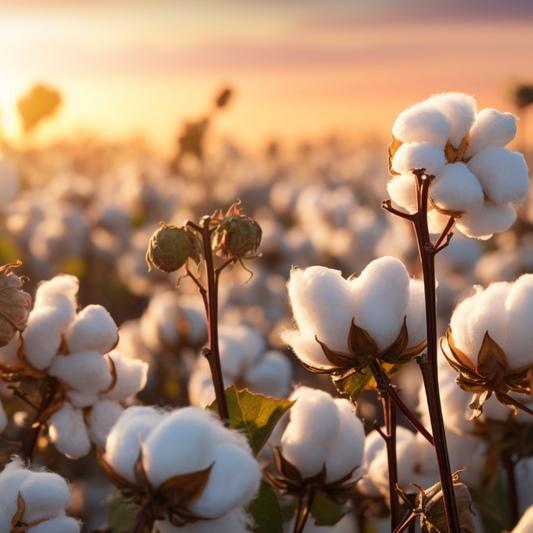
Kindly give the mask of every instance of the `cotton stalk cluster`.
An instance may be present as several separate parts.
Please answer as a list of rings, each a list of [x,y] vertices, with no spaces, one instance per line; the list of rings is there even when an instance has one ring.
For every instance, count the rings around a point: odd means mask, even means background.
[[[393,201],[411,213],[417,212],[417,205],[415,181],[409,170],[415,168],[424,168],[426,174],[434,177],[430,190],[432,209],[429,214],[430,232],[441,232],[451,215],[456,218],[456,227],[467,236],[485,239],[494,233],[506,231],[516,220],[516,207],[523,203],[529,186],[528,168],[523,155],[504,148],[515,137],[517,117],[509,113],[502,113],[494,109],[484,109],[476,114],[476,102],[471,96],[460,93],[442,93],[403,111],[393,125],[393,142],[389,148],[390,158],[390,171],[394,176],[388,185],[389,194]]]
[[[13,531],[25,531],[24,526],[29,527],[30,533],[80,533],[80,525],[78,521],[66,515],[66,510],[72,503],[70,489],[65,479],[55,473],[44,471],[33,471],[26,469],[19,458],[14,458],[4,469],[0,474],[0,533],[9,533]]]
[[[108,436],[104,453],[100,453],[100,460],[105,470],[118,487],[135,495],[134,502],[142,505],[148,501],[158,502],[152,510],[157,517],[164,516],[172,525],[181,526],[197,520],[208,519],[213,531],[218,519],[226,522],[228,513],[235,512],[250,502],[259,488],[261,470],[244,436],[232,430],[225,428],[212,411],[189,407],[173,411],[161,411],[151,407],[130,407],[121,414]],[[160,525],[162,531],[173,531],[170,526]],[[192,527],[186,531],[208,531]]]

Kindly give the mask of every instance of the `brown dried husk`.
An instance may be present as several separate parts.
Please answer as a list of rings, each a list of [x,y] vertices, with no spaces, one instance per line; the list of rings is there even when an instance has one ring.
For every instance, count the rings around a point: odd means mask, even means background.
[[[393,160],[394,156],[399,148],[404,142],[400,140],[393,135],[392,136],[392,140],[388,147],[388,168],[389,174],[393,176],[399,175],[401,174],[393,170]]]

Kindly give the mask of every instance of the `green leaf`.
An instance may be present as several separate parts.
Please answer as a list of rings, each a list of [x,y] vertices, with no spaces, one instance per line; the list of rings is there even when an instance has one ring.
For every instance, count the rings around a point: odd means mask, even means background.
[[[504,530],[511,530],[510,523],[510,512],[508,502],[508,498],[500,476],[498,476],[494,483],[490,484],[483,492],[477,494],[473,497],[473,501],[480,512],[482,516],[485,533],[499,533]]]
[[[347,505],[339,504],[332,500],[324,491],[318,490],[316,493],[311,510],[311,516],[314,518],[316,526],[332,526],[339,522],[343,516],[350,512],[351,508]]]
[[[252,531],[255,533],[283,533],[283,516],[281,508],[276,496],[271,486],[262,480],[257,497],[251,501],[247,508],[247,512],[253,517],[256,526]]]
[[[129,533],[133,525],[138,509],[135,507],[121,503],[122,496],[119,490],[110,495],[104,502],[107,509],[108,529],[110,533]]]
[[[243,432],[247,437],[253,452],[256,457],[268,440],[276,424],[283,415],[296,402],[292,401],[276,399],[259,394],[249,392],[248,390],[239,391],[232,385],[225,390],[230,420],[230,427]],[[218,412],[216,399],[208,408]]]

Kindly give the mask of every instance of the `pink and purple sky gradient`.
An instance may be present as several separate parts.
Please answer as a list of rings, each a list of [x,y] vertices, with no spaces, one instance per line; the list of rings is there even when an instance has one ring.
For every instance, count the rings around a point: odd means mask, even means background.
[[[217,120],[215,135],[229,137],[249,148],[261,147],[273,137],[291,142],[304,137],[312,139],[335,131],[358,138],[365,133],[388,138],[394,118],[404,107],[441,91],[461,91],[476,95],[479,106],[514,111],[501,92],[510,79],[533,81],[533,3],[528,0],[450,0],[440,2],[423,0],[19,0],[0,0],[0,105],[4,130],[12,140],[21,137],[14,107],[18,97],[36,82],[46,82],[61,90],[66,101],[61,114],[38,134],[41,140],[86,130],[114,138],[141,133],[162,150],[170,149],[180,121],[205,113],[218,88],[230,83],[238,93],[231,107]]]

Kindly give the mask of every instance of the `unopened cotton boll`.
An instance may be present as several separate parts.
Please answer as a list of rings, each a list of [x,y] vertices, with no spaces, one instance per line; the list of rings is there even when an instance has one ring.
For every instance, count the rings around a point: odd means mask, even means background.
[[[65,403],[62,408],[51,416],[49,424],[49,436],[50,440],[59,451],[68,457],[76,459],[85,456],[90,450],[91,445],[86,425],[84,420],[83,411],[76,409],[69,403]]]
[[[127,357],[121,352],[114,350],[107,355],[114,363],[117,379],[113,388],[108,392],[101,395],[102,399],[114,400],[116,402],[122,402],[131,396],[143,389],[146,384],[148,371],[148,364],[138,359],[132,359]]]
[[[503,147],[513,140],[517,131],[516,123],[519,119],[511,113],[502,113],[494,109],[487,108],[479,112],[470,131],[470,144],[468,149],[465,154],[468,158],[489,146],[498,146]]]
[[[118,419],[124,410],[124,408],[119,404],[110,400],[101,400],[93,405],[87,417],[88,433],[91,440],[96,446],[104,446],[108,435],[111,429]]]
[[[60,379],[68,385],[85,394],[96,394],[104,391],[111,385],[112,379],[109,360],[97,352],[91,351],[83,351],[73,354],[56,356],[49,368],[49,374]]]
[[[404,174],[399,175],[390,180],[387,185],[387,190],[391,198],[395,203],[404,208],[410,213],[414,213],[418,210],[417,199],[417,193],[415,179],[412,175]]]
[[[529,188],[528,168],[524,156],[520,153],[514,152],[498,146],[490,146],[475,155],[467,164],[471,172],[475,174],[487,196],[496,203],[501,204],[509,202],[516,205],[522,204]]]
[[[417,142],[429,142],[434,143],[444,148],[451,130],[451,123],[440,111],[426,102],[422,102],[402,112],[398,117],[393,127],[393,135],[398,139],[404,142],[412,143]]]
[[[99,305],[89,305],[81,311],[65,333],[65,339],[70,353],[74,353],[89,350],[104,354],[111,350],[118,340],[117,326],[108,311],[103,307]]]
[[[453,211],[465,211],[482,209],[484,198],[483,190],[477,178],[468,168],[464,163],[448,164],[439,172],[431,185],[430,194],[432,199],[441,209]]]
[[[393,159],[393,169],[400,174],[407,175],[409,170],[415,168],[425,168],[427,175],[435,175],[445,166],[446,160],[442,148],[434,143],[424,142],[419,143],[406,143],[399,147]],[[411,174],[412,188],[415,188],[414,178]]]

